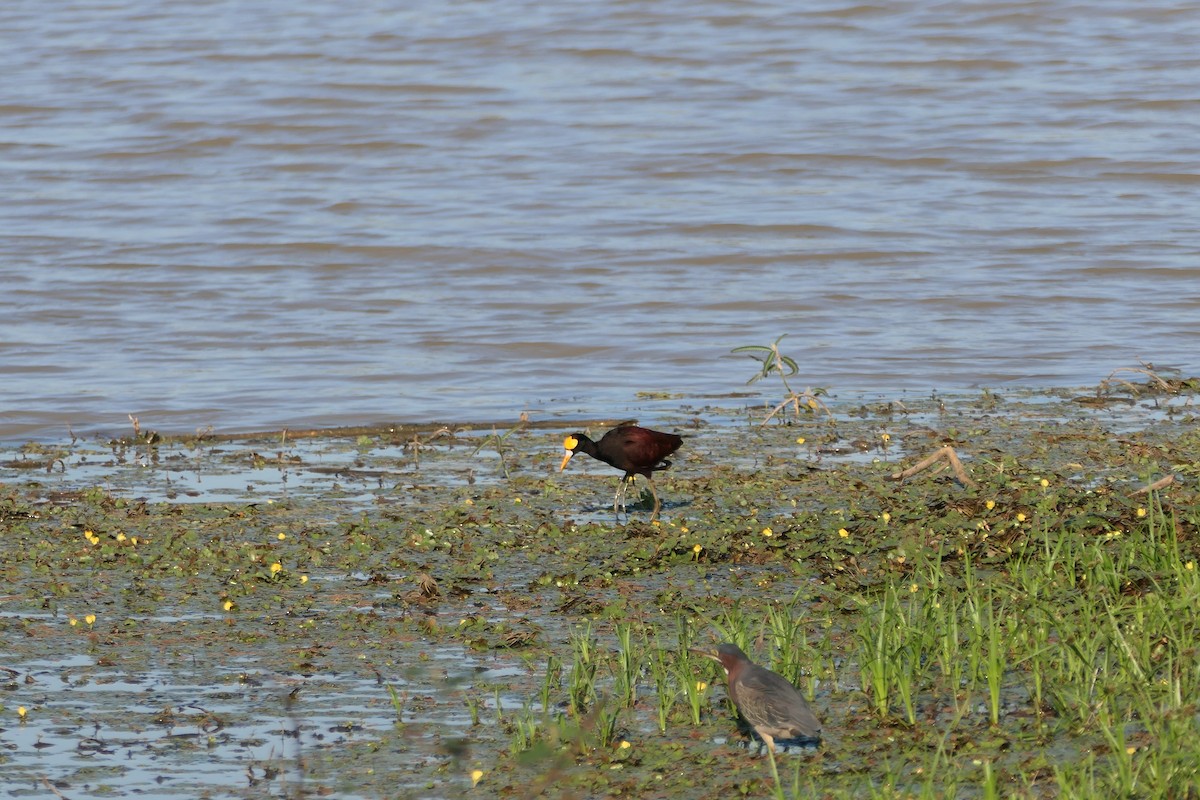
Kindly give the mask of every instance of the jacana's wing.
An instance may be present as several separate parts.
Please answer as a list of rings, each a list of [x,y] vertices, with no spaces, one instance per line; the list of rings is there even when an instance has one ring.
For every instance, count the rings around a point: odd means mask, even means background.
[[[621,451],[633,467],[644,470],[652,470],[682,445],[683,438],[675,434],[665,433],[634,426],[617,429]]]

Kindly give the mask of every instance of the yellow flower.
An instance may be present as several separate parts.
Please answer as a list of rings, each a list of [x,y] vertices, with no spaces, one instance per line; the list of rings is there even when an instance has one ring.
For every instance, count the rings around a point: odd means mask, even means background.
[[[1042,488],[1047,488],[1049,485],[1049,480],[1044,478],[1040,480],[1040,484]]]
[[[74,617],[70,617],[68,621],[70,626],[74,627],[78,625],[78,620]]]
[[[23,706],[19,706],[17,710],[18,717],[23,721],[26,717],[27,713],[27,709]]]
[[[1138,518],[1145,517],[1147,512],[1145,508],[1140,507],[1136,509],[1136,514]]]
[[[281,541],[286,540],[287,536],[286,533],[281,532],[277,535],[277,539]]]
[[[881,439],[885,445],[890,442],[891,437],[889,433],[881,433]]]
[[[697,692],[703,693],[708,687],[707,682],[701,681],[696,682],[696,688]]]
[[[689,531],[688,527],[685,525],[680,527],[680,531],[683,533],[688,533]]]
[[[1193,571],[1195,567],[1195,565],[1193,561],[1188,561],[1185,566],[1185,569],[1189,571]]]
[[[693,548],[693,552],[697,555],[701,553],[703,549],[702,545],[698,544],[695,544]]]
[[[137,545],[139,541],[138,537],[134,536],[129,538],[132,545],[136,546]]]
[[[482,778],[484,774],[483,770],[476,769],[471,772],[471,779],[473,788],[478,785]]]
[[[464,501],[464,504],[470,506],[470,505],[474,505],[474,501],[470,498],[466,498]]]
[[[1016,516],[1016,520],[1019,522],[1024,522],[1027,518],[1025,514],[1023,513],[1018,513]]]
[[[762,535],[769,538],[773,536],[773,531],[771,527],[767,527],[762,530]]]
[[[94,624],[96,620],[96,616],[93,614],[89,614],[84,617],[85,623],[90,626]]]
[[[848,530],[844,528],[838,530],[838,535],[842,538],[847,538],[851,535]]]
[[[223,604],[223,609],[228,612],[233,608],[234,604],[232,600],[226,599]]]
[[[911,584],[910,585],[910,593],[915,593],[919,590],[919,586],[917,583],[913,583]]]
[[[797,444],[804,444],[806,440],[805,437],[799,437],[795,440]]]
[[[306,584],[310,578],[306,575],[302,575],[301,574],[300,579],[301,584]]]
[[[623,750],[631,748],[631,743],[626,740],[622,740],[619,745],[619,748]]]
[[[124,542],[127,538],[125,534],[122,532],[117,534],[116,539],[117,542]]]
[[[892,517],[889,512],[884,512],[881,516],[882,521],[886,524],[890,522]]]
[[[270,572],[273,576],[283,569],[281,562],[275,562],[270,565]]]
[[[994,509],[996,504],[994,500],[988,500],[985,504],[986,509],[990,511]]]
[[[523,500],[519,497],[515,497],[514,499],[513,497],[513,503],[517,504],[521,504]]]

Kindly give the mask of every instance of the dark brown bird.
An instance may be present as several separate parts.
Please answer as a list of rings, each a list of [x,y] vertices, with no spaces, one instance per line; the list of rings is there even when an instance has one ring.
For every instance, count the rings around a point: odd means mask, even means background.
[[[821,736],[821,725],[805,700],[791,683],[779,674],[751,662],[744,652],[734,644],[726,643],[718,646],[715,652],[696,649],[691,651],[719,662],[727,673],[729,695],[745,720],[763,740],[770,752],[774,753],[776,739],[785,740],[798,739],[819,740]]]
[[[653,472],[667,469],[672,463],[664,459],[682,446],[683,438],[677,434],[665,433],[623,423],[605,433],[598,442],[581,433],[575,433],[565,437],[563,445],[566,451],[560,467],[561,472],[576,452],[583,452],[618,469],[623,470],[625,474],[618,486],[614,501],[614,513],[620,514],[619,509],[624,507],[625,492],[636,475],[643,475],[648,481],[654,501],[654,508],[651,520],[657,519],[661,505],[652,476]]]

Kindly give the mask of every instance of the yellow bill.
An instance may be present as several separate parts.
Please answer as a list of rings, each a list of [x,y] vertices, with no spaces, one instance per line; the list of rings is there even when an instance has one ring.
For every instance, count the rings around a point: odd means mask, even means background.
[[[574,454],[575,449],[578,447],[579,441],[573,436],[567,436],[564,440],[563,445],[567,452],[564,456],[560,466],[560,472],[563,471]]]

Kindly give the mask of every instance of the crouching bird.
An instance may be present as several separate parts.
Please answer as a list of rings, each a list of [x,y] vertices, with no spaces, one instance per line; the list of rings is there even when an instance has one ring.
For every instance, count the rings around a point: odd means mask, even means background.
[[[750,661],[744,652],[734,644],[726,643],[718,646],[714,652],[693,648],[693,652],[719,662],[727,674],[729,695],[744,719],[762,739],[773,758],[776,740],[797,740],[819,741],[821,736],[821,724],[805,700],[791,683],[782,676]]]
[[[656,431],[630,424],[623,423],[606,432],[598,442],[581,433],[575,433],[567,436],[563,443],[566,453],[560,466],[561,473],[575,453],[582,452],[625,472],[614,497],[614,513],[619,515],[620,509],[625,507],[625,496],[628,486],[638,474],[647,479],[654,501],[654,507],[651,520],[657,520],[661,505],[652,476],[653,472],[667,469],[672,462],[664,460],[682,445],[683,439],[680,435]]]

